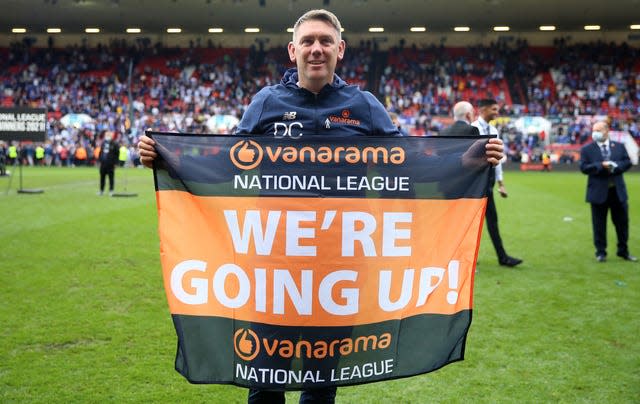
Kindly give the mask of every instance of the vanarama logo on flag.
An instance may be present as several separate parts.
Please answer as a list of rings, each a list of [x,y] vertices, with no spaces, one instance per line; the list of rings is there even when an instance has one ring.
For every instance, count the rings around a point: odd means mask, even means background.
[[[178,338],[176,369],[192,383],[228,383],[255,388],[293,390],[327,386],[351,385],[418,375],[463,359],[467,331],[471,323],[473,276],[483,221],[489,168],[484,155],[486,138],[454,138],[308,137],[294,144],[272,137],[193,135],[150,132],[161,156],[154,170],[157,198],[162,267],[166,293]]]
[[[405,162],[405,152],[403,148],[397,146],[389,148],[378,146],[362,146],[358,145],[338,146],[321,145],[315,148],[310,146],[300,147],[290,145],[284,146],[275,146],[267,145],[263,148],[259,142],[251,140],[240,140],[231,147],[229,155],[231,161],[238,169],[249,170],[259,166],[265,156],[272,163],[290,164],[299,163],[311,163],[326,164],[343,162],[349,164],[390,164],[399,165]]]

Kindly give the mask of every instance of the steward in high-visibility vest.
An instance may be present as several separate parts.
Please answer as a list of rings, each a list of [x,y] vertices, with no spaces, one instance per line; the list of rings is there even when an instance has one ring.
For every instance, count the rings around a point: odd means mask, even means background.
[[[87,151],[85,147],[81,145],[78,145],[75,152],[75,165],[86,165],[87,161]]]
[[[15,145],[11,145],[8,149],[8,153],[9,163],[10,165],[14,165],[17,161],[18,155],[17,147]]]
[[[128,158],[128,149],[126,146],[122,145],[121,145],[119,149],[119,163],[120,167],[124,167]]]
[[[542,157],[543,171],[550,171],[551,161],[550,155],[545,151],[544,153],[543,151]]]
[[[43,165],[44,160],[45,152],[44,148],[40,145],[38,145],[35,150],[35,153],[36,165]]]

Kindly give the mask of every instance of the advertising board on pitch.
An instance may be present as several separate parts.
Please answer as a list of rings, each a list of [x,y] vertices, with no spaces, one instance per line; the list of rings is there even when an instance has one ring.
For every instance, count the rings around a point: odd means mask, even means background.
[[[29,141],[44,142],[46,138],[46,122],[47,116],[45,108],[11,107],[13,108],[0,108],[0,140],[11,141]]]

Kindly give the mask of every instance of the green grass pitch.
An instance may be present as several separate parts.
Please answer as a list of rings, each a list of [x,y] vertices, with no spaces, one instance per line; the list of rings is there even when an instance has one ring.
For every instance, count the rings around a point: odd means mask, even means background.
[[[7,403],[206,403],[245,403],[246,389],[217,385],[191,385],[173,370],[176,341],[162,285],[152,171],[145,169],[117,169],[115,190],[123,192],[126,178],[127,191],[139,193],[136,198],[97,197],[98,168],[24,168],[23,188],[41,188],[46,192],[38,195],[17,194],[18,172],[14,170],[12,179],[0,177],[0,402]],[[515,269],[500,268],[486,230],[481,243],[474,298],[474,316],[466,347],[466,359],[429,374],[398,380],[344,388],[338,390],[337,403],[637,403],[640,396],[640,265],[623,261],[615,257],[615,233],[609,225],[609,262],[596,264],[592,243],[589,206],[584,201],[586,177],[578,172],[505,172],[508,199],[497,198],[501,232],[508,252],[525,260]],[[630,251],[640,256],[640,171],[625,174],[630,194]],[[297,401],[298,393],[288,393],[289,402]]]

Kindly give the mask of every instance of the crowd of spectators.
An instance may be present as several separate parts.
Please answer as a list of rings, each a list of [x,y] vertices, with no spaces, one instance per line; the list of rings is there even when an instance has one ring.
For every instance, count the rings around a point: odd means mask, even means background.
[[[621,44],[599,42],[584,44],[568,45],[564,39],[556,39],[553,47],[529,49],[521,53],[522,61],[519,76],[525,78],[528,102],[525,112],[529,114],[566,117],[571,116],[596,115],[607,116],[612,119],[614,129],[627,131],[637,138],[640,134],[636,120],[640,114],[640,49],[631,47],[625,43]],[[565,135],[568,142],[578,142],[583,139],[583,132],[575,124]]]
[[[261,87],[278,82],[284,70],[292,65],[280,47],[266,50],[264,42],[250,48],[221,48],[209,42],[205,45],[197,42],[186,48],[171,48],[140,39],[130,43],[118,39],[93,48],[83,44],[62,48],[50,46],[38,48],[26,40],[0,50],[0,99],[3,106],[46,107],[49,117],[46,148],[49,164],[72,165],[76,149],[92,150],[98,147],[105,132],[114,131],[125,145],[132,146],[146,129],[195,133],[207,132],[230,133],[252,97]],[[513,156],[531,152],[545,145],[544,134],[559,142],[579,145],[588,139],[588,125],[576,118],[583,115],[604,115],[612,119],[612,129],[626,131],[639,140],[640,92],[640,73],[639,50],[628,46],[602,43],[569,45],[560,39],[551,48],[529,47],[526,41],[500,42],[484,46],[457,48],[432,45],[405,46],[404,41],[384,52],[368,41],[352,46],[336,72],[344,79],[372,92],[381,99],[390,112],[397,112],[412,135],[437,134],[447,122],[452,105],[459,100],[474,102],[485,97],[496,98],[502,106],[501,115],[514,117],[524,114],[553,117],[557,123],[549,134],[521,133],[509,121],[500,123]],[[88,116],[87,120],[64,123],[62,118],[69,114]],[[131,146],[131,160],[135,162],[135,150]]]
[[[382,97],[388,109],[405,117],[414,128],[413,132],[422,135],[442,129],[430,118],[434,116],[450,115],[451,108],[457,101],[464,100],[474,103],[481,98],[494,98],[502,105],[511,106],[512,102],[505,76],[505,70],[510,52],[503,42],[489,46],[475,46],[467,48],[448,48],[432,45],[420,48],[414,45],[410,48],[394,47],[390,50],[388,60],[379,79],[377,93]]]

